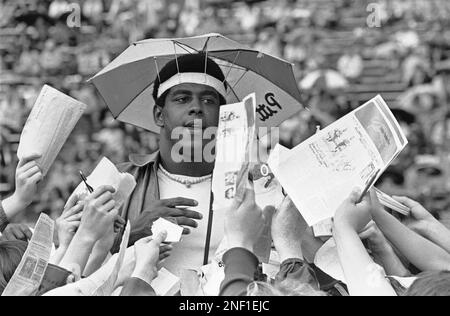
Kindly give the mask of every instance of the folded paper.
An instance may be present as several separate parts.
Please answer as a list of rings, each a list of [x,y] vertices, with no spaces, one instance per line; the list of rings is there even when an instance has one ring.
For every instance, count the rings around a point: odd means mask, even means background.
[[[160,218],[154,222],[152,226],[152,230],[153,236],[157,236],[160,232],[165,231],[167,232],[167,237],[164,242],[171,243],[175,243],[180,241],[182,236],[183,231],[183,227],[182,227],[162,218]]]
[[[293,149],[288,151],[277,145],[269,158],[269,166],[308,224],[312,226],[322,221],[333,217],[338,208],[355,188],[359,188],[362,193],[369,185],[377,180],[393,161],[407,145],[407,141],[398,123],[382,97],[378,96],[370,101],[314,135]]]
[[[36,161],[45,176],[70,134],[86,109],[86,105],[72,98],[49,86],[45,85],[42,89],[27,120],[22,132],[17,153],[19,159],[22,159],[38,153],[41,157]]]

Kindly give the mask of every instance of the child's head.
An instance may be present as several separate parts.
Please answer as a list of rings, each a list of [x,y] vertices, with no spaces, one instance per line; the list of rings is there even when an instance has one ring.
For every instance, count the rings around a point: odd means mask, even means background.
[[[247,296],[326,296],[326,293],[319,291],[315,289],[309,284],[300,282],[300,281],[288,278],[288,279],[274,285],[264,282],[254,282],[249,285],[247,289]]]
[[[22,258],[25,252],[27,247],[27,243],[22,241],[7,241],[3,242],[0,242],[0,295],[2,294],[7,285],[9,281],[12,277]]]
[[[411,286],[406,293],[405,296],[450,296],[450,271],[443,271],[441,272],[433,272],[421,274],[417,280]]]

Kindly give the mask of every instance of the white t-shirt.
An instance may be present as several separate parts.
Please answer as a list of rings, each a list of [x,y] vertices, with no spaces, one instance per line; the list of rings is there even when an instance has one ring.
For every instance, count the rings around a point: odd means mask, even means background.
[[[203,266],[204,252],[207,231],[210,202],[212,178],[211,176],[198,184],[194,184],[189,187],[170,178],[194,181],[200,178],[170,174],[170,177],[161,170],[162,166],[160,166],[157,173],[159,183],[160,199],[166,199],[180,197],[188,198],[196,200],[199,204],[197,207],[191,209],[203,214],[203,219],[197,221],[198,227],[194,229],[189,227],[191,234],[187,235],[183,235],[182,239],[179,243],[173,244],[173,249],[170,257],[165,260],[163,267],[172,273],[180,277],[184,269],[198,269]],[[224,213],[214,213],[211,239],[210,244],[209,260],[213,259],[215,252],[223,238],[224,234]]]

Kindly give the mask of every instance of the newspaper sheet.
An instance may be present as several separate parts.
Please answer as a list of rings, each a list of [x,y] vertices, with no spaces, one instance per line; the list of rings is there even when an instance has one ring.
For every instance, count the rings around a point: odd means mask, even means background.
[[[117,280],[124,261],[125,256],[129,240],[131,229],[131,225],[128,220],[122,239],[118,256],[114,268],[111,273],[109,277],[105,281],[105,282],[98,287],[95,291],[92,296],[111,296],[115,289],[115,284]]]
[[[44,175],[46,175],[61,149],[80,118],[87,107],[86,105],[70,97],[45,84],[38,97],[23,129],[17,153],[19,159],[35,154],[42,155],[37,161]]]
[[[382,174],[398,155],[407,146],[407,140],[394,116],[380,95],[365,104],[329,126],[288,152],[279,147],[275,148],[269,159],[269,166],[309,225],[312,226],[322,221],[333,217],[337,209],[356,187],[363,191]]]
[[[255,95],[253,94],[245,98],[241,103],[225,105],[221,107],[216,146],[216,159],[212,183],[212,190],[214,194],[213,211],[225,209],[230,206],[236,194],[242,175],[247,173],[241,171],[245,168],[248,170],[248,164],[251,156],[253,143],[255,136],[255,118],[256,108]]]
[[[44,214],[41,214],[35,228],[34,233],[22,258],[22,259],[13,276],[10,280],[1,296],[30,296],[37,291],[45,274],[52,250],[54,229],[54,221],[48,216]]]

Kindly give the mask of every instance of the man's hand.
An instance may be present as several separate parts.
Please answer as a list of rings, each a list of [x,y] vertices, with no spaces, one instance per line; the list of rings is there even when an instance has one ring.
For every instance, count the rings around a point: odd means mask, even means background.
[[[204,217],[201,213],[187,209],[187,208],[198,206],[198,202],[194,200],[180,197],[153,201],[148,207],[136,220],[131,223],[130,245],[133,245],[137,241],[141,239],[152,235],[151,229],[153,222],[160,218],[171,218],[175,219],[177,224],[181,226],[187,226],[184,229],[183,234],[189,234],[191,230],[187,227],[195,228],[198,227],[196,220],[200,220]]]
[[[28,226],[23,224],[9,224],[4,231],[2,236],[0,237],[0,241],[12,241],[19,240],[27,242],[32,238],[32,233]]]

